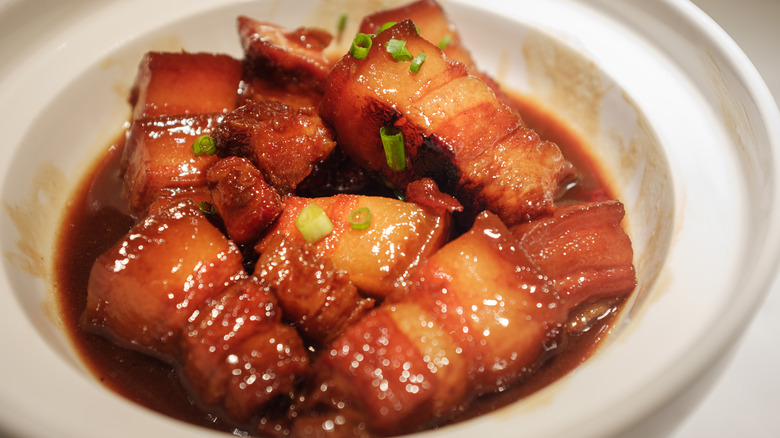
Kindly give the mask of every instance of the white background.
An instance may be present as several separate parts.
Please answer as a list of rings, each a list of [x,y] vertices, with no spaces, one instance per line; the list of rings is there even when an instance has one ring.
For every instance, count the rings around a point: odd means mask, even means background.
[[[670,438],[711,438],[730,437],[749,438],[780,437],[780,282],[773,289],[736,350],[735,355],[721,377],[708,395]],[[776,101],[780,101],[780,0],[692,0],[711,17],[730,35],[749,57],[770,88]]]

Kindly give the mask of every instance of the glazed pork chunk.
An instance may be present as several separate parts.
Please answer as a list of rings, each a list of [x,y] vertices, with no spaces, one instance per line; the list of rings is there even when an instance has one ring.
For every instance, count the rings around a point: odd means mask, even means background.
[[[574,308],[591,300],[620,296],[633,290],[636,285],[636,279],[631,241],[621,225],[625,212],[621,201],[606,201],[557,207],[554,215],[516,226],[511,229],[522,248],[547,277],[553,281],[557,289],[567,300],[570,307]]]
[[[281,313],[275,297],[271,291],[251,277],[245,277],[231,284],[221,293],[213,297],[190,318],[183,337],[181,366],[189,384],[205,405],[223,411],[231,420],[246,423],[268,411],[275,409],[279,402],[284,406],[292,396],[299,381],[309,375],[310,367],[307,355],[297,331],[281,321]]]
[[[277,298],[287,320],[296,326],[307,341],[316,347],[324,347],[338,336],[349,326],[359,319],[375,304],[375,299],[362,297],[346,272],[336,269],[329,258],[318,255],[316,249],[308,245],[296,245],[283,235],[276,235],[256,264],[254,275],[260,282],[267,284]]]
[[[311,404],[333,403],[335,413],[344,405],[347,412],[355,410],[374,434],[387,435],[413,432],[430,422],[446,418],[468,403],[471,398],[509,384],[532,370],[556,349],[561,326],[567,319],[568,309],[553,285],[518,247],[511,233],[494,214],[484,213],[478,216],[472,229],[438,250],[413,274],[414,290],[398,302],[386,303],[349,328],[318,358],[315,368],[318,378],[311,397]]]
[[[89,277],[86,309],[82,317],[82,326],[87,330],[101,334],[121,344],[158,357],[184,370],[185,386],[192,389],[205,404],[225,413],[232,421],[245,422],[279,397],[289,397],[297,381],[309,372],[309,362],[302,342],[295,329],[282,323],[275,299],[269,290],[244,273],[241,253],[236,246],[215,228],[192,201],[173,202],[151,215],[128,232],[126,236],[96,260]]]
[[[299,247],[309,246],[313,254],[322,259],[329,259],[334,269],[344,271],[352,282],[366,295],[378,298],[384,298],[401,293],[407,285],[411,271],[449,239],[451,224],[450,214],[427,210],[415,204],[382,197],[343,194],[325,198],[313,198],[289,197],[285,199],[283,212],[266,235],[256,247],[257,253],[264,254],[283,242],[277,236],[286,236],[286,244]],[[312,204],[319,206],[332,225],[332,231],[320,240],[309,244],[296,226],[296,222],[303,209]],[[353,229],[350,223],[350,215],[360,209],[370,211],[370,223],[366,229]],[[255,271],[264,269],[259,265]]]
[[[446,56],[451,60],[463,63],[470,69],[476,70],[476,66],[470,54],[463,44],[459,33],[452,22],[448,18],[440,4],[434,0],[419,0],[395,8],[385,9],[364,17],[359,28],[359,33],[374,34],[385,24],[391,22],[398,22],[408,19],[414,22],[420,32],[421,37],[441,48]]]
[[[510,225],[551,213],[559,174],[564,162],[561,152],[555,144],[541,140],[535,132],[524,127],[520,118],[507,106],[501,102],[483,80],[470,74],[465,64],[449,61],[436,46],[419,36],[412,21],[404,20],[375,36],[365,58],[358,59],[349,54],[341,58],[330,74],[320,110],[323,119],[334,127],[339,145],[359,164],[378,173],[400,188],[421,177],[432,177],[444,191],[453,195],[473,214],[486,209],[495,213],[506,223]],[[399,131],[403,141],[403,156],[395,163],[389,163],[383,145],[382,128],[394,135]],[[416,74],[411,70],[409,61],[396,60],[387,47],[402,41],[412,57],[424,52],[426,58]]]
[[[290,193],[311,173],[314,166],[327,158],[336,146],[332,130],[324,124],[315,108],[308,107],[296,109],[282,102],[270,100],[248,102],[227,115],[212,134],[219,156],[224,157],[233,155],[247,158],[260,170],[268,183],[284,194]]]
[[[170,356],[177,352],[181,333],[191,315],[211,297],[219,293],[243,271],[242,256],[236,245],[223,236],[193,203],[185,201],[170,205],[140,222],[122,239],[97,259],[91,271],[88,286],[88,301],[84,322],[96,329],[107,332],[113,337],[142,349]]]
[[[509,229],[493,213],[481,212],[470,230],[442,247],[418,267],[411,276],[409,293],[374,309],[335,340],[315,364],[315,383],[307,403],[322,412],[332,409],[319,420],[338,417],[352,419],[343,425],[346,433],[366,427],[374,434],[387,435],[410,433],[446,418],[467,406],[474,397],[499,390],[532,373],[566,343],[567,326],[582,304],[629,294],[636,285],[630,242],[620,225],[624,213],[622,205],[617,200],[561,207],[554,215]]]
[[[199,136],[211,133],[217,126],[223,115],[218,113],[189,115],[149,117],[135,120],[128,131],[121,161],[121,170],[123,181],[123,194],[133,215],[142,218],[161,189],[179,189],[208,186],[206,171],[219,159],[215,156],[206,154],[197,156],[193,153],[192,144]]]
[[[321,97],[325,81],[332,66],[323,51],[330,43],[333,37],[324,30],[305,27],[289,30],[278,25],[253,19],[245,16],[239,16],[237,20],[239,36],[244,52],[244,78],[241,95],[242,99],[257,100],[277,100],[296,108],[316,106]]]
[[[375,35],[380,28],[390,22],[398,22],[408,19],[412,20],[420,32],[420,36],[440,48],[449,60],[460,62],[466,66],[470,73],[482,79],[503,103],[512,108],[516,108],[517,104],[500,86],[491,76],[479,70],[470,53],[463,43],[462,39],[454,23],[450,21],[441,5],[436,0],[419,0],[394,8],[382,10],[363,18],[358,32]]]
[[[142,58],[130,98],[130,103],[133,107],[133,119],[169,115],[228,112],[236,108],[238,100],[238,91],[242,76],[242,62],[227,55],[206,53],[168,52],[149,52]]]
[[[256,168],[246,159],[233,156],[218,161],[206,172],[211,195],[211,199],[217,213],[223,222],[230,238],[240,244],[254,243],[281,212],[281,198],[273,187],[267,184],[260,171]]]

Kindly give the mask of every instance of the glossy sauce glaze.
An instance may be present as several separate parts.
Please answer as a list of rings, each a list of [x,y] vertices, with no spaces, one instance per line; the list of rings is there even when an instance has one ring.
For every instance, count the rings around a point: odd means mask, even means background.
[[[112,390],[137,403],[174,418],[213,429],[236,432],[235,426],[202,409],[181,381],[174,366],[147,355],[123,348],[104,338],[84,331],[78,325],[86,304],[87,286],[90,270],[96,258],[126,233],[134,223],[121,196],[121,180],[118,173],[121,147],[113,145],[86,178],[72,199],[60,233],[56,258],[56,270],[59,303],[65,325],[79,354],[98,379]],[[572,314],[567,329],[574,335],[565,337],[567,345],[530,378],[494,394],[483,396],[455,420],[462,420],[491,410],[531,394],[561,377],[587,359],[610,328],[624,300],[620,298],[601,302]],[[586,146],[580,138],[541,106],[529,100],[517,99],[527,123],[544,138],[558,144],[564,155],[579,170],[579,177],[557,202],[579,202],[614,198],[601,171],[590,157]]]

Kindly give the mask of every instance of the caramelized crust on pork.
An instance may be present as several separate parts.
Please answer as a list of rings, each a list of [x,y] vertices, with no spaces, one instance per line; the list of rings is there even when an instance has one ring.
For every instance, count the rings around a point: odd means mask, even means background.
[[[372,297],[383,298],[403,292],[412,269],[440,247],[449,237],[451,222],[449,215],[432,212],[413,204],[387,198],[356,195],[337,195],[332,197],[314,199],[295,197],[288,197],[284,202],[283,212],[256,247],[257,252],[262,254],[280,243],[276,236],[284,236],[289,244],[296,246],[310,245],[312,253],[322,259],[329,259],[335,269],[346,272],[352,282],[365,294]],[[296,220],[302,209],[311,203],[315,203],[323,209],[335,228],[325,237],[313,244],[308,244],[295,225]],[[350,214],[358,208],[368,208],[371,216],[369,228],[360,230],[353,229],[350,224]]]
[[[238,92],[242,74],[242,62],[228,55],[207,53],[169,52],[149,52],[142,58],[130,98],[134,119],[167,115],[168,116],[187,114],[228,112],[236,108],[238,100]]]
[[[355,286],[345,272],[337,271],[329,259],[317,255],[309,245],[302,246],[293,244],[285,236],[276,235],[268,245],[269,249],[262,254],[256,265],[254,274],[259,280],[268,285],[277,297],[287,319],[295,324],[306,338],[318,347],[326,345],[357,320],[374,305],[374,300],[360,296]]]
[[[248,158],[261,171],[267,182],[283,193],[290,193],[311,171],[316,164],[328,157],[336,145],[332,132],[324,123],[313,107],[295,109],[278,101],[251,101],[227,115],[212,135],[220,157],[234,155]]]
[[[121,161],[124,195],[128,202],[130,210],[136,217],[143,217],[159,190],[166,188],[187,188],[207,185],[206,172],[219,158],[207,154],[196,157],[192,150],[192,144],[200,135],[212,133],[223,116],[221,114],[197,114],[181,116],[165,116],[134,120],[128,132]]]
[[[559,207],[554,215],[513,227],[512,231],[523,249],[546,276],[552,280],[561,294],[566,297],[571,308],[588,301],[623,295],[633,290],[636,285],[636,277],[633,265],[633,251],[629,237],[620,225],[624,215],[624,205],[618,201],[606,201]]]
[[[315,363],[316,375],[322,381],[313,386],[312,401],[333,400],[335,410],[344,405],[361,413],[368,428],[380,435],[408,433],[425,426],[428,422],[445,418],[467,404],[471,398],[497,389],[529,373],[556,348],[561,325],[567,320],[568,308],[551,285],[517,246],[510,232],[495,215],[486,213],[479,216],[472,229],[443,247],[429,258],[414,274],[414,285],[409,294],[398,303],[386,303],[346,330]]]
[[[180,367],[184,372],[184,382],[206,405],[227,415],[230,420],[239,423],[246,422],[266,408],[274,407],[278,398],[289,399],[297,383],[309,373],[308,357],[300,337],[295,329],[283,323],[271,291],[244,273],[242,256],[237,246],[214,227],[192,201],[182,201],[160,209],[136,226],[113,247],[97,259],[90,274],[86,309],[82,318],[82,326],[86,329],[109,337],[119,343],[156,356]]]
[[[206,405],[222,410],[234,421],[245,422],[258,415],[264,407],[273,406],[281,399],[284,404],[291,396],[300,380],[309,374],[309,361],[301,340],[294,328],[281,322],[281,312],[271,291],[251,277],[245,277],[232,284],[221,293],[213,297],[190,318],[182,340],[182,366],[190,386]]]
[[[281,198],[275,190],[266,183],[260,171],[248,159],[232,156],[218,161],[207,172],[208,183],[210,188],[212,201],[216,211],[224,223],[228,236],[239,244],[245,244],[255,242],[281,212]]]
[[[455,198],[440,191],[435,181],[429,178],[423,178],[412,182],[406,187],[405,196],[407,202],[412,202],[423,207],[442,214],[446,212],[452,213],[463,211],[463,207]]]
[[[449,20],[440,4],[434,0],[419,0],[395,8],[385,9],[364,17],[358,31],[368,34],[376,34],[380,27],[389,22],[398,22],[408,19],[414,22],[422,38],[441,48],[446,56],[451,60],[462,63],[472,70],[476,70],[475,64],[470,54],[463,44],[461,37],[454,24]]]
[[[332,65],[325,55],[324,50],[332,40],[332,36],[324,30],[313,28],[300,28],[290,31],[278,25],[240,16],[237,21],[240,40],[245,53],[244,66],[244,84],[242,88],[242,97],[253,100],[279,100],[295,107],[315,105],[321,96],[324,84]]]
[[[479,70],[470,53],[465,46],[460,35],[454,23],[450,21],[441,5],[436,0],[420,0],[398,7],[380,11],[365,17],[361,23],[360,32],[374,34],[384,24],[390,22],[398,22],[408,19],[413,21],[420,33],[421,37],[442,49],[443,53],[449,60],[462,63],[469,70],[470,74],[481,78],[495,94],[500,101],[516,111],[517,107],[515,102],[489,74]]]
[[[179,337],[189,318],[206,300],[226,287],[243,269],[242,256],[237,246],[222,235],[191,201],[183,201],[161,209],[138,224],[122,239],[97,259],[90,273],[87,294],[87,305],[83,320],[85,326],[139,349],[170,356],[178,352]]]
[[[365,59],[359,60],[349,55],[344,56],[332,70],[320,108],[323,119],[334,127],[339,145],[358,163],[381,174],[399,187],[425,176],[433,178],[445,192],[455,195],[472,214],[487,208],[497,214],[507,223],[512,224],[551,213],[559,173],[564,161],[556,145],[541,140],[535,132],[522,126],[522,121],[511,109],[499,101],[484,81],[470,74],[463,64],[448,61],[438,48],[419,36],[411,20],[405,20],[376,35]],[[379,131],[386,126],[396,127],[403,133],[407,169],[401,171],[392,170],[387,164]],[[408,62],[394,60],[385,47],[391,39],[403,40],[413,56],[421,52],[426,53],[426,59],[418,73],[411,73]]]

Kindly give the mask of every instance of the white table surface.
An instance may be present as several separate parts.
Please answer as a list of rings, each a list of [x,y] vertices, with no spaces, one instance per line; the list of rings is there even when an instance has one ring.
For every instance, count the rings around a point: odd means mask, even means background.
[[[780,282],[771,292],[737,348],[731,361],[718,381],[693,412],[669,438],[728,438],[780,438],[780,338]],[[728,33],[749,57],[771,90],[776,101],[780,101],[780,0],[692,0]]]

